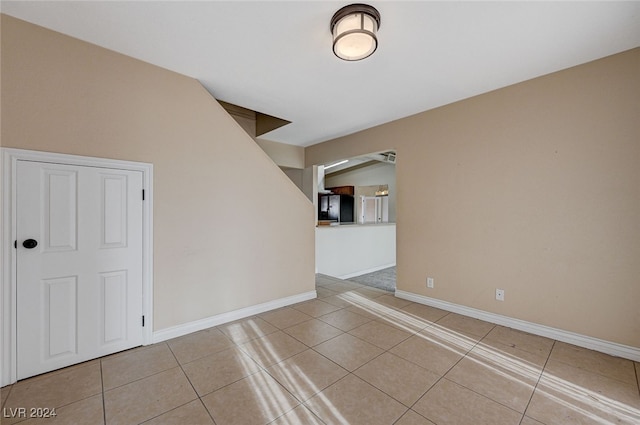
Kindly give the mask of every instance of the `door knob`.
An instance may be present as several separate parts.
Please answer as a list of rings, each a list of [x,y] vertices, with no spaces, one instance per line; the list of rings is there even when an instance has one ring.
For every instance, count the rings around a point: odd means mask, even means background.
[[[32,239],[28,239],[23,242],[23,247],[27,248],[28,249],[32,249],[36,247],[38,243],[36,240]]]

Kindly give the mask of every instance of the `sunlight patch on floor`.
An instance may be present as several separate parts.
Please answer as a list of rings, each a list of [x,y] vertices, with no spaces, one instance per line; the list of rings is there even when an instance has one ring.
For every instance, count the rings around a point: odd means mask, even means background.
[[[532,382],[536,382],[536,391],[557,403],[599,423],[606,424],[620,423],[616,420],[605,417],[611,415],[620,420],[626,421],[631,424],[640,423],[640,410],[591,390],[552,375],[547,372],[542,375],[542,367],[480,342],[438,324],[381,304],[371,299],[351,291],[340,294],[340,298],[349,302],[381,320],[387,321],[394,326],[416,335],[438,346],[463,356],[502,377],[521,384],[532,390],[535,388]],[[558,392],[562,397],[551,394],[549,390]],[[587,410],[582,406],[586,406],[598,412]],[[468,352],[475,347],[473,353]]]
[[[544,397],[550,402],[571,410],[576,415],[603,425],[612,425],[621,421],[632,424],[640,423],[640,410],[622,402],[543,371],[544,366],[527,360],[479,341],[480,337],[475,339],[410,313],[386,305],[352,290],[337,295],[338,298],[361,310],[377,320],[405,331],[439,347],[450,351],[467,359],[484,368],[490,373],[522,385],[535,397]],[[308,393],[308,399],[315,398],[315,402],[322,404],[326,407],[325,412],[332,416],[323,419],[332,423],[347,424],[347,420],[343,415],[322,392],[326,388],[318,388],[311,378],[306,375],[303,368],[296,365],[288,365],[279,369],[279,378],[285,386],[276,380],[269,382],[266,374],[258,372],[247,377],[255,394],[255,400],[269,417],[280,417],[285,420],[282,416],[292,411],[290,403],[284,406],[282,397],[289,394],[285,387],[293,388],[296,394]],[[269,335],[248,341],[255,353],[246,352],[269,365],[285,361],[269,341]],[[261,330],[252,323],[247,331],[247,336],[259,334]],[[304,404],[308,400],[296,401],[296,407]],[[295,422],[297,414],[290,419]],[[331,284],[325,286],[330,288]]]
[[[274,414],[273,418],[275,418],[286,415],[304,402],[299,403],[292,409],[287,406],[284,411],[278,408],[281,404],[278,396],[273,390],[268,392],[264,389],[271,389],[271,385],[266,381],[265,376],[258,372],[246,378],[250,380],[256,401],[260,404],[263,411],[268,413],[269,418]],[[323,403],[331,407],[331,412],[334,414],[332,423],[348,424],[348,422],[324,395],[318,393],[324,389],[317,387],[306,375],[300,367],[296,366],[293,368],[280,368],[285,373],[287,384],[298,389],[300,393],[303,388],[302,382],[312,388],[315,396],[320,396]],[[277,364],[287,359],[276,362],[278,355],[272,344],[268,342],[268,335],[251,341],[256,342],[252,347],[259,350],[261,357],[270,359],[269,363]],[[278,388],[284,393],[291,394],[275,377],[271,376]],[[249,352],[246,353],[251,356]]]

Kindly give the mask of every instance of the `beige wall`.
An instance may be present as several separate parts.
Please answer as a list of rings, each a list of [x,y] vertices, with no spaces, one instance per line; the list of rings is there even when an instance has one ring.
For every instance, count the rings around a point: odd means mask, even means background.
[[[305,149],[307,166],[393,147],[398,152],[397,173],[398,196],[397,231],[398,289],[627,345],[640,347],[640,48],[489,93]],[[505,288],[505,302],[494,301],[495,288]],[[435,277],[435,289],[426,290],[425,277]]]
[[[287,168],[283,168],[282,170],[301,191],[303,190],[303,176],[304,170],[300,169]]]
[[[154,163],[154,296],[155,330],[161,329],[280,298],[314,290],[314,210],[310,202],[196,80],[118,54],[3,15],[2,20],[2,146]],[[279,203],[272,202],[273,193],[279,193]]]
[[[256,143],[269,155],[276,164],[282,167],[301,169],[305,168],[304,147],[291,145],[260,139],[256,139]]]

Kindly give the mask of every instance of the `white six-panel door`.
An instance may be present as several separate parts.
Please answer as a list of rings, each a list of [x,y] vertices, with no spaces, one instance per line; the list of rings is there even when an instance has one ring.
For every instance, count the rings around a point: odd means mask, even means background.
[[[142,314],[142,267],[143,173],[138,171],[56,164],[21,160],[17,162],[16,187],[17,241],[17,378],[21,379],[140,345],[143,341]],[[38,242],[35,247],[29,248],[29,239]]]

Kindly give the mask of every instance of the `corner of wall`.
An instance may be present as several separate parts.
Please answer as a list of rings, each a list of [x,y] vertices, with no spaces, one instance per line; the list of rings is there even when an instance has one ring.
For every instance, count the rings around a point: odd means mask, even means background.
[[[155,331],[314,290],[314,212],[308,201],[281,171],[196,80],[17,19],[2,15],[2,102],[12,106],[1,110],[3,146],[68,154],[152,163],[154,167],[154,293]]]

